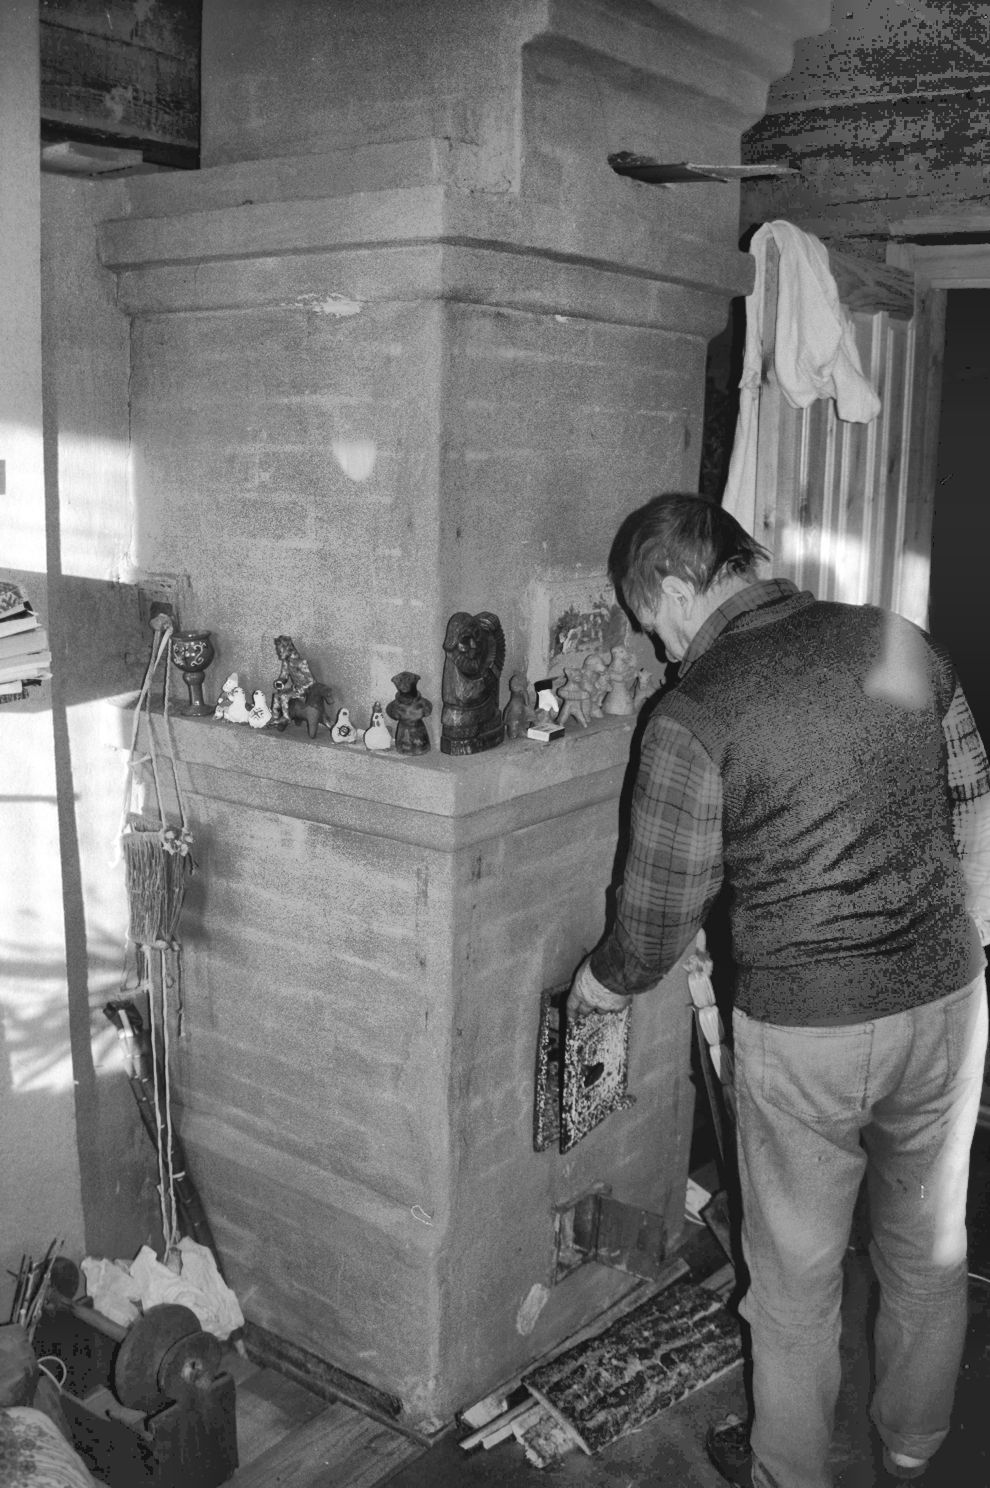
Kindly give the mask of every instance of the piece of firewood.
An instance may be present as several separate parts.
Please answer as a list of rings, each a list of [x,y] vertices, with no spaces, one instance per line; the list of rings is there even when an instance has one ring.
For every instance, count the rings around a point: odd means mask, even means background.
[[[513,1423],[525,1413],[531,1411],[536,1403],[528,1396],[524,1401],[506,1411],[459,1441],[461,1449],[468,1450],[479,1444],[487,1448],[511,1435]]]

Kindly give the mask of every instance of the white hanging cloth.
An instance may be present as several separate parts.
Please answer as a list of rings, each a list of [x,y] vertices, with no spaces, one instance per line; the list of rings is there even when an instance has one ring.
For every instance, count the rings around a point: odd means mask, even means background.
[[[722,505],[749,533],[755,533],[757,514],[757,450],[760,391],[766,354],[764,321],[768,246],[775,242],[779,254],[777,286],[776,322],[773,331],[772,372],[783,396],[792,407],[803,408],[820,398],[834,398],[839,419],[866,424],[878,415],[882,404],[863,371],[850,319],[841,303],[825,246],[819,239],[784,220],[774,220],[757,229],[749,249],[755,260],[755,284],[746,301],[746,335],[738,419]]]

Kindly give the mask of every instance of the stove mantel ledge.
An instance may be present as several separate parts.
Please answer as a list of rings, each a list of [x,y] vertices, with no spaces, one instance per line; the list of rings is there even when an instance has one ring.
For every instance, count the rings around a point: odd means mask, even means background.
[[[284,734],[169,712],[169,720],[181,789],[195,796],[451,851],[619,795],[628,766],[637,717],[602,718],[547,745],[526,739],[507,741],[496,749],[470,756],[448,756],[435,749],[421,757],[335,744],[325,731],[311,740],[301,726],[292,725]],[[158,754],[167,752],[165,721],[160,712],[152,717]],[[113,700],[121,706],[133,705],[128,697]]]

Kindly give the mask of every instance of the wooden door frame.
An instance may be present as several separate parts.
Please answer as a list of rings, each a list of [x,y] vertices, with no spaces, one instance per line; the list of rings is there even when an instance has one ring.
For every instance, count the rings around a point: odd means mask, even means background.
[[[947,293],[951,289],[990,288],[990,210],[965,214],[903,219],[888,225],[892,240],[887,249],[887,264],[910,273],[914,281],[916,345],[910,433],[914,470],[909,498],[910,534],[914,550],[931,552],[941,412]]]

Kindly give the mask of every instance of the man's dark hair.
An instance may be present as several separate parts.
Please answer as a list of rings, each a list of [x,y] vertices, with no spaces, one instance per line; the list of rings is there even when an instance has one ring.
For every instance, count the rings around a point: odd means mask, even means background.
[[[608,571],[618,595],[634,614],[659,602],[661,582],[669,573],[694,586],[698,592],[705,592],[726,575],[754,575],[757,562],[770,556],[767,550],[754,540],[729,513],[708,499],[688,492],[657,495],[623,519],[609,552]]]

